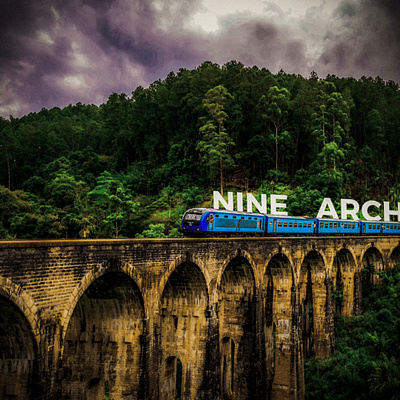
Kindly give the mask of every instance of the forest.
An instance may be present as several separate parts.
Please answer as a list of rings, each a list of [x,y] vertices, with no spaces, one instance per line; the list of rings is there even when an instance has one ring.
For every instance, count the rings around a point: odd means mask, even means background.
[[[344,317],[335,313],[335,351],[333,355],[323,360],[311,358],[305,361],[306,400],[400,400],[400,265],[384,272],[375,272],[373,265],[371,268],[363,270],[363,305],[364,313],[358,316]],[[371,274],[378,274],[380,281],[378,285],[373,286],[369,283]]]
[[[221,66],[207,61],[194,70],[183,69],[151,84],[148,88],[137,87],[129,94],[111,93],[106,103],[97,106],[78,103],[62,108],[46,109],[17,118],[0,118],[0,239],[163,237],[180,237],[179,224],[184,211],[193,206],[211,207],[212,190],[235,191],[288,195],[287,210],[290,215],[315,216],[324,196],[338,202],[341,197],[355,199],[361,204],[368,200],[389,201],[393,210],[400,201],[400,92],[397,83],[376,78],[340,78],[331,74],[322,79],[313,71],[308,78],[280,71],[275,74],[264,68],[247,67],[235,60]]]

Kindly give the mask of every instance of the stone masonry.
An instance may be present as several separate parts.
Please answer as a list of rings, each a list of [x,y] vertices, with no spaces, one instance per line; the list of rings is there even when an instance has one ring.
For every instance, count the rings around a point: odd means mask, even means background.
[[[0,400],[105,399],[205,399],[252,399],[300,400],[304,398],[303,357],[329,355],[334,349],[334,312],[350,315],[361,313],[362,287],[362,269],[372,267],[383,270],[400,263],[400,237],[276,237],[262,238],[106,240],[20,241],[0,242]]]

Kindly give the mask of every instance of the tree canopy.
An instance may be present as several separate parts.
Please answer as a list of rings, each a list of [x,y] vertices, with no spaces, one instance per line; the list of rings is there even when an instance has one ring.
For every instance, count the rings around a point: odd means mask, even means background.
[[[307,77],[281,72],[274,74],[264,68],[247,67],[235,60],[221,66],[207,61],[193,70],[183,69],[151,84],[148,88],[136,87],[131,94],[112,93],[105,104],[99,106],[78,104],[60,108],[45,109],[19,118],[0,119],[0,179],[2,203],[0,210],[0,237],[5,238],[26,238],[133,237],[146,231],[165,235],[176,234],[181,216],[187,207],[210,205],[211,194],[214,189],[238,189],[242,191],[284,193],[288,195],[288,210],[291,214],[315,216],[320,198],[331,197],[335,203],[340,197],[356,199],[360,204],[371,199],[390,200],[395,208],[400,199],[399,180],[400,134],[400,92],[397,84],[377,78],[341,78],[331,75],[321,80],[314,72]]]

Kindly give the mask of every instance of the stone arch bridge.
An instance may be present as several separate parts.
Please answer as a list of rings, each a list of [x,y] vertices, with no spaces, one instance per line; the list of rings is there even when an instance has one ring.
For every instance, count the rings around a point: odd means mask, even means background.
[[[334,349],[334,311],[349,315],[360,314],[363,278],[362,269],[372,267],[383,270],[400,263],[400,237],[295,237],[207,239],[26,241],[0,242],[0,399],[9,399],[132,399],[304,399],[303,357],[312,355],[325,357]]]

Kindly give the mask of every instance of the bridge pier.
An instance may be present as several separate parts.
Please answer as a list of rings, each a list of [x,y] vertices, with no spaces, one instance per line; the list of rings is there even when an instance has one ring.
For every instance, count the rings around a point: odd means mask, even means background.
[[[399,237],[334,237],[308,238],[167,239],[163,240],[109,240],[0,242],[0,398],[7,400],[26,399],[42,400],[69,399],[166,399],[277,399],[299,400],[304,398],[304,380],[303,359],[310,356],[325,357],[334,350],[334,311],[350,315],[361,313],[362,289],[366,284],[362,270],[373,265],[379,271],[400,263]],[[372,277],[370,284],[378,283]]]

